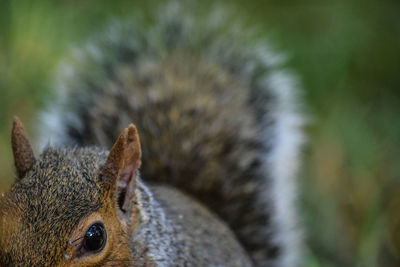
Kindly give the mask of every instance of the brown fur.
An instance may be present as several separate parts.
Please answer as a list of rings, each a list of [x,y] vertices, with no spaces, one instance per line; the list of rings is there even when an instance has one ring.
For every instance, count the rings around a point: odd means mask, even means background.
[[[0,200],[0,266],[159,266],[155,261],[164,261],[163,254],[148,253],[160,242],[160,247],[166,241],[174,252],[166,255],[169,261],[181,266],[189,264],[211,265],[225,263],[231,266],[249,266],[249,259],[228,228],[198,203],[172,189],[152,188],[158,197],[154,199],[146,192],[146,188],[142,183],[140,190],[136,188],[141,154],[138,134],[135,126],[131,125],[123,130],[108,155],[97,149],[67,149],[47,148],[24,176],[17,180],[10,190]],[[86,231],[93,223],[102,223],[107,232],[106,246],[100,252],[85,254],[81,249]],[[150,233],[151,242],[146,241]],[[223,246],[219,242],[225,242]]]
[[[121,220],[118,211],[117,192],[119,175],[130,166],[131,177],[140,165],[140,148],[136,128],[131,124],[128,128],[124,129],[110,153],[103,167],[102,159],[98,157],[98,151],[77,151],[61,153],[55,150],[46,151],[32,167],[26,170],[26,175],[17,180],[11,189],[0,201],[0,266],[6,266],[96,266],[100,265],[105,266],[130,266],[132,262],[132,255],[129,242],[131,227],[133,220]],[[82,239],[87,229],[94,221],[101,221],[107,230],[107,242],[105,248],[98,254],[79,256]],[[16,120],[13,132],[13,151],[25,151],[29,142],[20,122]],[[82,177],[86,169],[77,170],[72,163],[74,154],[78,157],[89,158],[91,153],[92,161],[86,160],[88,177]],[[84,191],[82,186],[90,185],[81,178],[91,179],[92,189]],[[22,157],[20,153],[15,153],[17,162]],[[70,158],[66,160],[61,160],[57,157]],[[134,211],[134,205],[127,207]],[[88,201],[96,204],[88,205]],[[72,194],[79,194],[80,198]],[[131,211],[128,216],[133,216]]]
[[[19,177],[21,177],[31,168],[35,161],[35,158],[31,146],[24,128],[21,122],[18,117],[14,117],[14,120],[12,132],[12,142],[11,140],[12,145],[13,153],[15,161],[15,166]]]
[[[130,254],[126,255],[126,250],[106,250],[88,259],[76,259],[76,264],[119,265],[130,255],[132,266],[252,266],[296,266],[300,250],[300,241],[295,208],[295,176],[298,163],[298,154],[303,136],[300,129],[303,124],[301,108],[296,101],[296,81],[282,68],[280,57],[270,50],[263,40],[225,22],[223,14],[217,13],[209,17],[193,17],[195,8],[181,9],[178,3],[161,9],[153,22],[145,23],[131,20],[113,24],[105,33],[91,39],[60,71],[55,86],[62,93],[42,121],[49,123],[49,128],[39,125],[44,139],[58,135],[57,145],[110,147],[117,141],[110,154],[98,148],[63,148],[47,147],[28,170],[27,165],[21,169],[24,174],[0,202],[0,231],[6,233],[0,239],[0,265],[54,265],[66,262],[62,253],[68,249],[68,241],[89,226],[93,214],[98,214],[111,232],[120,235],[122,246],[130,246]],[[129,141],[130,130],[124,130],[118,139],[119,130],[134,122],[140,134],[141,150],[138,136]],[[138,170],[142,160],[141,175],[143,180],[138,178]],[[15,219],[16,227],[7,225]]]

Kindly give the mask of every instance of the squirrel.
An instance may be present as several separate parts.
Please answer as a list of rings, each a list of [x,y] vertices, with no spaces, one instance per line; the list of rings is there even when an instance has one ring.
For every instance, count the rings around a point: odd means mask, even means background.
[[[296,80],[291,73],[284,69],[282,56],[270,49],[265,41],[239,26],[227,23],[225,13],[217,11],[205,17],[196,16],[176,3],[163,8],[149,23],[133,18],[112,23],[105,31],[94,37],[64,61],[56,77],[54,87],[60,94],[42,118],[40,138],[48,143],[40,155],[36,156],[20,120],[15,117],[12,132],[12,147],[17,176],[13,185],[0,199],[0,266],[299,266],[302,233],[296,210],[296,173],[299,163],[299,154],[304,138],[302,127],[305,121],[299,98]]]

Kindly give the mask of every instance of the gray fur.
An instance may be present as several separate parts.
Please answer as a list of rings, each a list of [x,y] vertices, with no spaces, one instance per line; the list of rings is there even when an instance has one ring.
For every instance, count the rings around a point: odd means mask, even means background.
[[[251,262],[246,253],[241,247],[228,227],[207,210],[195,201],[174,189],[163,186],[153,186],[147,187],[139,181],[136,192],[138,204],[141,208],[141,221],[132,238],[132,250],[138,254],[143,253],[136,248],[146,247],[147,249],[144,255],[134,255],[136,259],[141,257],[150,260],[159,266],[236,266],[240,267],[251,266]],[[203,224],[206,220],[207,224]]]
[[[136,19],[113,23],[105,32],[88,41],[84,48],[75,50],[74,55],[63,64],[56,79],[55,88],[61,97],[41,118],[48,125],[40,136],[48,138],[50,132],[55,132],[50,141],[59,144],[93,145],[110,147],[121,129],[132,122],[138,127],[143,149],[142,179],[146,181],[169,184],[200,200],[228,224],[258,266],[296,266],[299,260],[301,243],[301,233],[296,214],[296,177],[299,150],[304,139],[301,129],[304,123],[301,105],[297,102],[296,79],[282,68],[283,57],[268,47],[269,43],[237,25],[231,26],[227,14],[218,10],[208,17],[197,17],[188,11],[195,8],[183,8],[175,3],[162,8],[163,13],[148,24]]]
[[[24,177],[13,185],[10,191],[0,199],[0,233],[5,234],[14,224],[18,224],[18,233],[8,234],[7,237],[12,239],[9,246],[0,245],[0,266],[57,266],[65,254],[71,232],[75,229],[79,221],[92,213],[100,210],[103,204],[105,191],[99,178],[99,171],[104,164],[107,155],[106,151],[95,148],[63,148],[47,147]],[[131,236],[130,244],[133,261],[130,266],[239,266],[251,266],[251,261],[228,227],[213,214],[192,199],[174,189],[163,186],[147,186],[138,178],[136,190],[136,201],[140,209],[137,226]],[[18,218],[15,222],[12,218]]]

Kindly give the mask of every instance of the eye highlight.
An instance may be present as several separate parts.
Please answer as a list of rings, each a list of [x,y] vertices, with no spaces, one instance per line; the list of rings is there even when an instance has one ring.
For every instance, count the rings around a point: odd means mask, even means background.
[[[104,247],[106,243],[107,239],[107,234],[103,224],[99,223],[95,223],[89,227],[84,236],[81,249],[81,254],[90,253],[96,253],[101,251]]]

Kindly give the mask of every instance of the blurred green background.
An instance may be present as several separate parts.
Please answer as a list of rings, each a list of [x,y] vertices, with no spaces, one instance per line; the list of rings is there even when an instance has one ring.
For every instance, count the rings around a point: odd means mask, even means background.
[[[312,117],[312,125],[306,128],[310,136],[309,144],[304,152],[304,165],[300,178],[300,200],[302,220],[306,229],[305,237],[306,243],[304,266],[400,266],[400,57],[400,0],[348,0],[292,1],[284,0],[266,1],[248,0],[244,2],[236,0],[228,3],[238,7],[235,12],[249,27],[256,26],[264,30],[276,47],[290,55],[288,67],[296,71],[304,89],[304,97]],[[128,16],[134,11],[151,11],[160,1],[55,0],[29,1],[0,0],[0,191],[6,190],[14,178],[10,139],[11,118],[16,114],[23,120],[29,132],[33,135],[35,112],[43,106],[49,93],[49,80],[59,60],[69,52],[71,46],[77,45],[104,25],[111,18]],[[205,8],[215,1],[202,1]]]

